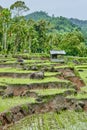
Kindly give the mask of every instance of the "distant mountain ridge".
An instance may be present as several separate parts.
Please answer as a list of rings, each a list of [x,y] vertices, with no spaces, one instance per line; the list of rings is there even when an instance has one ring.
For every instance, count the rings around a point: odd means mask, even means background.
[[[45,19],[49,20],[51,17],[45,12],[41,11],[37,11],[35,12],[34,12],[25,16],[27,20],[28,19],[32,19],[36,21],[43,19]]]
[[[87,20],[81,20],[72,18],[68,20],[72,21],[71,22],[81,28],[82,33],[84,34],[85,39],[87,39]],[[86,43],[87,43],[87,42],[86,41]]]
[[[30,14],[29,14],[25,16],[27,19],[33,19],[33,20],[36,20],[36,21],[41,19],[46,19],[49,20],[50,18],[57,18],[57,17],[55,17],[54,15],[53,16],[49,16],[48,13],[44,12],[44,11],[37,11]],[[70,20],[70,22],[72,22],[73,24],[78,25],[79,27],[87,26],[87,20],[80,20],[80,19],[76,19],[76,18],[70,18],[70,19],[67,18],[66,19]],[[61,15],[60,17],[62,17]],[[64,17],[65,18],[65,17]]]
[[[52,29],[55,30],[59,31],[60,32],[69,32],[75,29],[80,29],[78,26],[78,25],[73,24],[69,19],[61,16],[60,17],[56,17],[53,15],[54,16],[49,16],[46,12],[40,11],[39,12],[37,11],[35,12],[25,16],[27,20],[28,19],[33,19],[34,21],[38,21],[43,19],[44,20],[49,21],[52,25]]]
[[[87,20],[81,20],[74,18],[70,18],[69,20],[73,23],[81,27],[86,26],[87,26]]]
[[[71,31],[76,29],[81,31],[83,34],[86,40],[87,38],[87,20],[81,20],[73,18],[67,18],[60,16],[61,17],[56,17],[53,15],[54,16],[49,16],[46,12],[40,11],[36,11],[36,12],[29,14],[25,16],[27,20],[28,19],[32,19],[36,21],[38,21],[42,19],[49,21],[53,26],[53,30],[56,30],[60,32],[71,32]]]

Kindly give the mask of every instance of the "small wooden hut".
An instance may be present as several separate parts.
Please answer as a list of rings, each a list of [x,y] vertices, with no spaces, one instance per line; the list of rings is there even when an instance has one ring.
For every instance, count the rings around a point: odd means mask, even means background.
[[[51,50],[50,53],[51,61],[56,62],[64,62],[64,55],[67,53],[63,50],[57,50],[59,51],[55,50]]]

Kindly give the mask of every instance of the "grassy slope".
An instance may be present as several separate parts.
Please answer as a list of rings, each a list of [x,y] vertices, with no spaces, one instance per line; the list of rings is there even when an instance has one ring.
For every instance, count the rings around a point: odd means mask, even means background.
[[[35,99],[30,97],[24,97],[26,98],[22,97],[24,98],[18,97],[16,97],[3,99],[0,97],[0,112],[2,112],[11,108],[12,107],[22,104],[28,103],[32,103],[35,102]]]
[[[80,70],[82,71],[79,71],[80,77],[85,81],[86,85],[85,87],[82,87],[80,93],[79,92],[76,96],[74,95],[75,96],[72,95],[67,97],[70,98],[83,99],[87,99],[87,65],[82,65],[74,67],[78,70]]]
[[[0,83],[9,84],[25,84],[38,83],[43,83],[56,82],[61,82],[59,83],[64,82],[68,83],[69,81],[64,80],[60,80],[60,79],[53,77],[49,77],[51,78],[38,79],[40,80],[34,79],[29,79],[15,78],[0,78]]]
[[[85,82],[87,86],[87,65],[79,65],[81,66],[76,66],[77,71],[78,70],[82,70],[83,71],[79,71],[79,73],[82,79],[85,81]]]
[[[72,89],[62,89],[58,88],[60,89],[43,89],[37,90],[39,89],[33,90],[31,90],[31,92],[35,92],[39,95],[52,95],[62,93],[66,91],[67,90],[74,90]]]
[[[0,73],[30,73],[35,71],[29,70],[23,70],[20,68],[21,69],[15,68],[0,68]]]

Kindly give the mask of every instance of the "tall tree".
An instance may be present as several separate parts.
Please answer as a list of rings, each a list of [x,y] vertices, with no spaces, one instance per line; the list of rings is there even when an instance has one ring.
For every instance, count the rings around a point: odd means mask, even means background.
[[[2,27],[2,42],[4,51],[6,54],[7,48],[7,33],[9,26],[10,21],[11,19],[11,15],[10,10],[9,10],[5,8],[5,10],[4,8],[1,12],[0,22]]]
[[[48,25],[47,27],[48,24],[49,23],[44,20],[41,20],[39,21],[35,24],[35,30],[37,31],[38,37],[38,45],[39,43],[37,50],[39,53],[44,52],[45,52],[45,44],[47,36],[47,32],[48,28],[47,30]]]
[[[82,47],[81,43],[84,42],[84,39],[82,35],[79,31],[72,31],[74,32],[67,33],[62,36],[62,39],[59,46],[60,46],[60,48],[64,49],[67,53],[68,55],[72,55],[77,56],[75,55],[80,55],[80,50],[81,48],[79,47]],[[84,45],[85,45],[85,44],[84,43]]]
[[[16,1],[15,3],[10,6],[11,11],[13,11],[15,16],[19,17],[20,16],[25,12],[29,10],[30,9],[26,6],[25,2],[21,1]]]

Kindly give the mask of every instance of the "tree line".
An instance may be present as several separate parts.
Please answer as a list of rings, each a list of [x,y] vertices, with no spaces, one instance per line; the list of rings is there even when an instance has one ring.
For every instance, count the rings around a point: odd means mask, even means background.
[[[82,56],[86,56],[87,54],[87,48],[84,42],[85,42],[84,37],[80,30],[76,29],[71,30],[71,31],[64,32],[60,32],[54,29],[53,26],[52,22],[48,21],[44,19],[37,21],[30,19],[26,19],[22,14],[30,9],[24,4],[26,3],[22,1],[18,1],[16,2],[10,6],[10,9],[0,7],[0,49],[1,53],[7,54],[9,53],[14,54],[19,52],[20,53],[25,53],[23,52],[32,53],[49,53],[50,50],[65,50],[67,54],[67,55]],[[58,28],[58,24],[56,24],[56,28]],[[62,21],[64,22],[63,18],[61,16]]]

